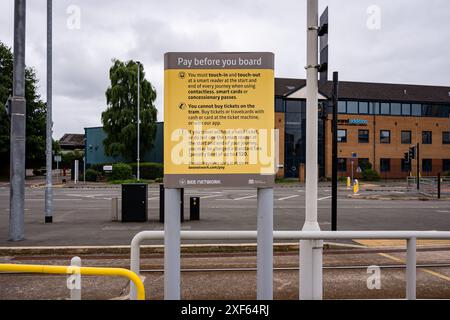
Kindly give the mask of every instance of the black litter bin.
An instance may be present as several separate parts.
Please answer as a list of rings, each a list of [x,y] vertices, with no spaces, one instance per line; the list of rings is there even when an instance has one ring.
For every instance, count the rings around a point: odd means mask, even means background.
[[[148,192],[148,188],[147,184],[122,184],[122,222],[146,222],[148,219],[148,210],[147,206]]]

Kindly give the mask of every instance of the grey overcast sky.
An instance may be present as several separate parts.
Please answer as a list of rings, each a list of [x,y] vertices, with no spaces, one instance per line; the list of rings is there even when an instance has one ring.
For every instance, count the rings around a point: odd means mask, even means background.
[[[306,0],[163,0],[54,0],[54,138],[58,139],[65,133],[84,133],[84,127],[101,126],[101,112],[106,108],[105,91],[109,83],[108,72],[112,58],[140,60],[145,65],[146,77],[156,88],[158,97],[156,102],[159,120],[163,121],[163,53],[170,51],[270,51],[276,54],[276,77],[305,78],[306,26]],[[321,0],[320,12],[328,5],[330,12],[330,57],[331,71],[339,71],[341,80],[356,81],[442,85],[450,86],[450,0]],[[40,82],[40,92],[45,102],[46,64],[46,0],[27,0],[27,47],[26,64],[36,69]],[[13,30],[13,0],[0,0],[0,40],[12,48]],[[78,7],[80,12],[79,29],[75,12]]]

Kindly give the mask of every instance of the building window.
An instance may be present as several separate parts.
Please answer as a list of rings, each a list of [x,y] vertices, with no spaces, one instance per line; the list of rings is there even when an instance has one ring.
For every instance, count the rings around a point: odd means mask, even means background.
[[[401,104],[399,103],[391,103],[391,115],[401,115]]]
[[[430,131],[423,131],[422,134],[422,143],[425,144],[432,144],[432,132]]]
[[[390,115],[390,104],[388,103],[381,103],[381,110],[380,114],[385,115]]]
[[[410,160],[408,163],[405,159],[401,159],[401,168],[402,172],[410,172],[411,170],[411,164]]]
[[[432,159],[422,159],[422,171],[425,172],[431,172],[432,170]]]
[[[422,114],[422,105],[420,104],[412,104],[411,107],[411,115],[414,116],[421,116]]]
[[[380,171],[383,172],[390,172],[390,159],[382,158],[380,160]]]
[[[368,102],[359,102],[359,114],[368,114],[369,112],[369,106]]]
[[[409,104],[402,104],[402,115],[409,116],[411,115],[411,105]]]
[[[433,112],[433,106],[430,104],[426,104],[422,105],[422,116],[427,117],[431,117]]]
[[[442,135],[442,143],[445,144],[450,144],[450,132],[443,132]]]
[[[401,134],[401,143],[404,144],[411,144],[411,131],[402,131]]]
[[[385,144],[389,144],[390,142],[390,132],[391,134],[390,130],[381,130],[380,133],[380,143]]]
[[[358,112],[358,102],[352,101],[348,101],[347,104],[347,113],[350,114],[357,114]]]
[[[358,142],[361,143],[369,143],[369,130],[358,130]]]
[[[347,113],[346,101],[339,101],[338,104],[338,113],[344,114]]]
[[[370,114],[378,115],[380,112],[380,103],[376,102],[371,102],[369,106],[370,108]]]
[[[342,158],[338,158],[338,171],[341,172],[346,172],[347,170],[347,159]]]
[[[443,105],[441,106],[440,107],[440,117],[447,118],[450,116],[450,106],[448,105]]]
[[[338,142],[342,143],[346,143],[347,141],[347,130],[345,129],[342,129],[338,130],[338,136],[337,138]]]
[[[284,107],[284,103],[283,99],[279,98],[276,98],[275,101],[275,112],[285,112]]]
[[[450,159],[444,159],[443,162],[442,168],[443,172],[450,172]]]
[[[302,102],[303,104],[305,103],[304,101],[296,100],[286,100],[285,109],[286,107],[286,112],[291,113],[300,113],[302,108]]]

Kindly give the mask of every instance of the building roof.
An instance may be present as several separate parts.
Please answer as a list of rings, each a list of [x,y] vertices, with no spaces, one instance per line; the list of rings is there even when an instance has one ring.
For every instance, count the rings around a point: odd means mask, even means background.
[[[64,134],[64,135],[59,141],[60,146],[63,148],[70,148],[68,147],[75,148],[84,148],[84,143],[85,135],[83,134]]]
[[[450,104],[450,87],[442,86],[399,84],[377,83],[359,82],[341,81],[339,85],[339,99],[367,100],[386,101],[394,101],[432,103],[437,103]],[[296,79],[276,78],[275,85],[275,91],[277,96],[287,96],[296,91],[306,86],[306,81],[302,79]],[[330,80],[320,91],[327,97],[331,97],[332,83]],[[295,88],[291,90],[287,88]]]

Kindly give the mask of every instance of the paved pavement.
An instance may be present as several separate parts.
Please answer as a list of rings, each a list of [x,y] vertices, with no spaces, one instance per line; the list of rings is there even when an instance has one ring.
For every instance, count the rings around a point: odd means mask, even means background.
[[[112,222],[110,212],[111,198],[120,196],[120,188],[54,188],[54,224],[44,225],[44,188],[26,188],[26,240],[19,243],[8,242],[9,198],[9,189],[4,183],[0,188],[0,246],[95,245],[129,245],[133,236],[138,232],[144,230],[163,230],[163,225],[158,222],[159,212],[159,187],[155,185],[149,188],[149,222],[125,224],[118,222]],[[355,199],[347,197],[352,193],[341,187],[338,202],[338,225],[340,230],[450,230],[450,202],[433,200],[427,201],[398,199],[394,201]],[[187,220],[182,226],[182,230],[256,230],[256,191],[247,189],[222,190],[218,189],[185,189],[185,216]],[[305,213],[305,191],[303,186],[294,184],[275,187],[274,216],[274,225],[276,230],[301,230]],[[319,189],[319,222],[323,230],[330,230],[330,221],[331,189],[324,183]],[[189,222],[189,196],[201,196],[201,222]],[[377,194],[379,186],[375,186],[369,191],[363,191],[362,194]],[[397,194],[406,193],[405,186],[396,189]]]

